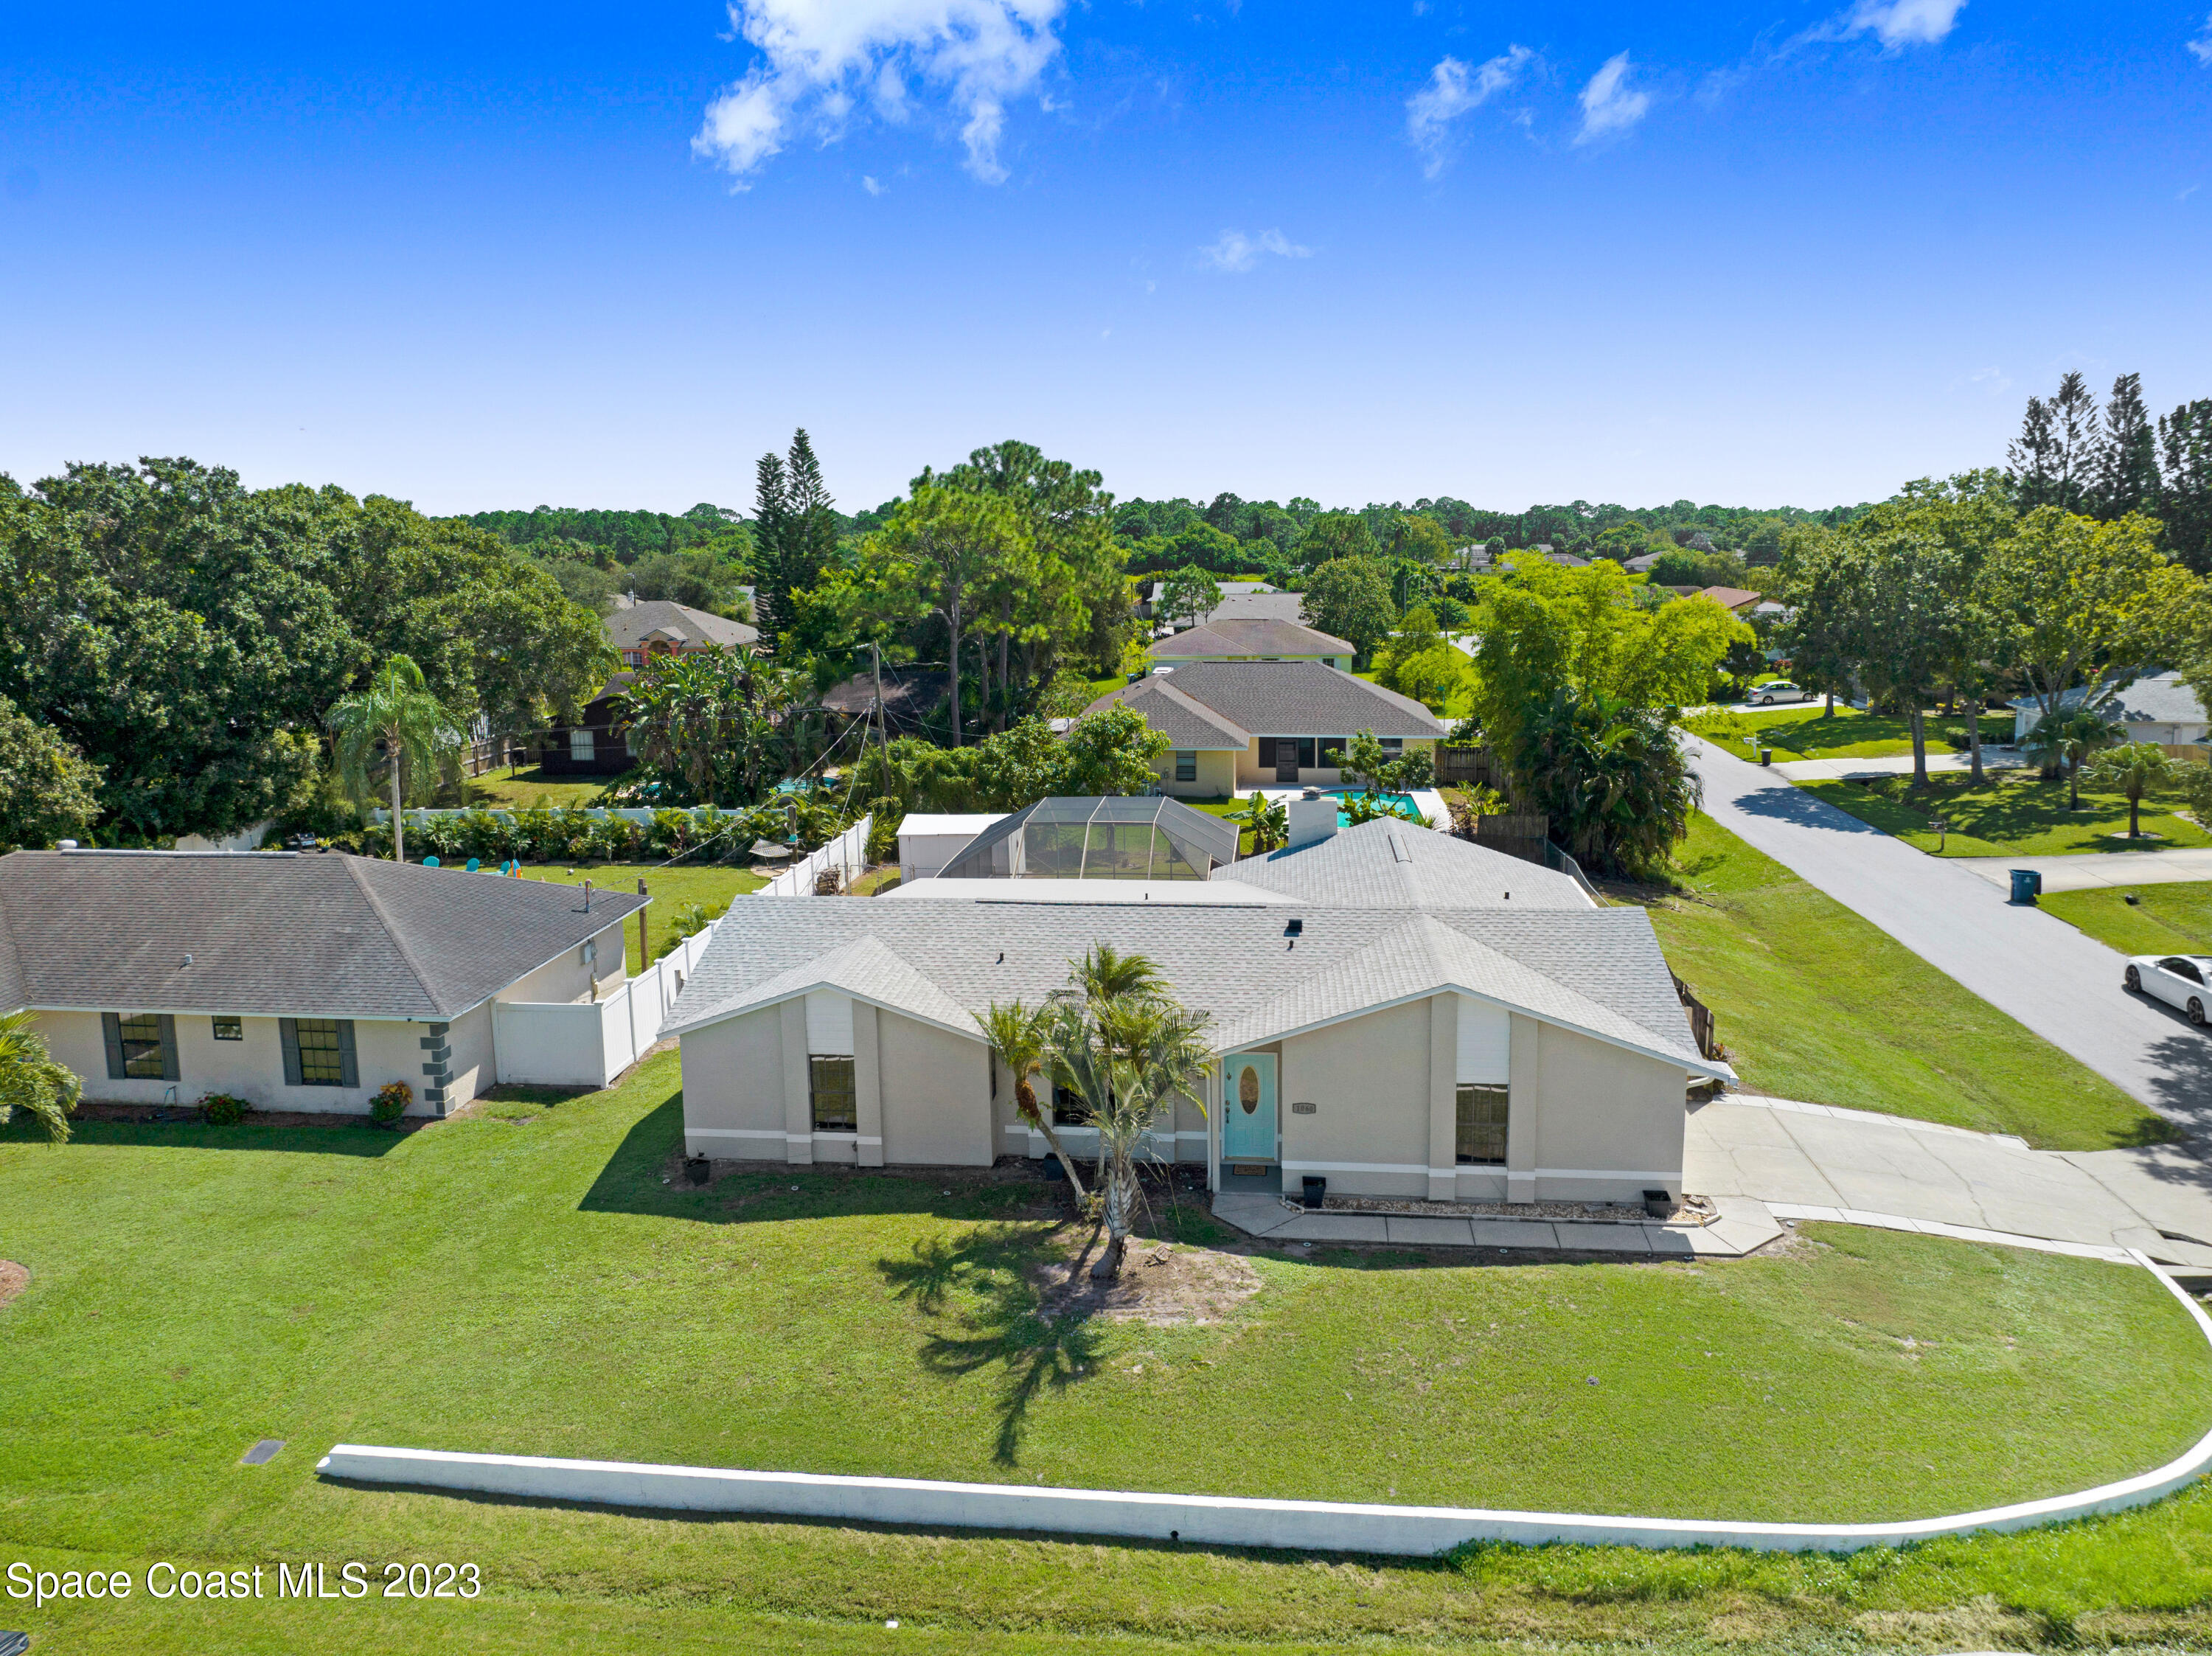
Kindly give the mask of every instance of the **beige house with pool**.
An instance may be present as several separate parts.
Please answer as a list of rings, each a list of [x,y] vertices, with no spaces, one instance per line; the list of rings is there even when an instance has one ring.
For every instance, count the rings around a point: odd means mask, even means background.
[[[1002,1156],[1042,1157],[1044,1139],[1022,1122],[976,1019],[994,1002],[1038,1002],[1066,981],[1071,961],[1101,942],[1154,959],[1184,1003],[1212,1013],[1219,1055],[1201,1098],[1182,1101],[1150,1135],[1155,1157],[1204,1165],[1212,1189],[1274,1189],[1317,1175],[1333,1192],[1468,1200],[1641,1201],[1648,1190],[1680,1198],[1686,1087],[1733,1072],[1700,1053],[1650,922],[1640,909],[1595,907],[1571,879],[1443,835],[1382,820],[1221,870],[1239,895],[1217,904],[1191,901],[1036,901],[1030,880],[960,882],[977,895],[747,902],[734,905],[673,1010],[664,1034],[681,1035],[686,1153],[714,1158],[793,1163],[988,1166]],[[1090,1141],[1079,1113],[1058,1099],[1063,1136],[1079,1156]]]
[[[649,901],[646,896],[331,853],[208,853],[62,849],[0,856],[0,1010],[32,1010],[54,1059],[82,1077],[87,1101],[185,1108],[210,1093],[228,1093],[265,1110],[361,1114],[386,1083],[406,1082],[416,1115],[445,1116],[501,1078],[501,1013],[539,1012],[535,1034],[573,1009],[585,1019],[626,984],[625,921]],[[515,1052],[530,1080],[549,1079],[540,1054]]]

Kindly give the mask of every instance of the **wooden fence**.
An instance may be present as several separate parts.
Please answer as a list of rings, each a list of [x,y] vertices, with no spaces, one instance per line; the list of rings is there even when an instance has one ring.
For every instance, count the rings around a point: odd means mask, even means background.
[[[1509,815],[1483,815],[1475,816],[1474,842],[1484,847],[1538,864],[1547,864],[1548,816],[1541,813],[1519,813]]]
[[[1714,1016],[1711,1010],[1697,998],[1687,984],[1669,972],[1679,998],[1687,1014],[1698,1049],[1702,1056],[1709,1059],[1718,1059],[1723,1055],[1717,1038]]]
[[[1439,785],[1449,786],[1473,783],[1504,794],[1507,791],[1501,771],[1486,747],[1455,747],[1439,744],[1434,753],[1436,779]]]

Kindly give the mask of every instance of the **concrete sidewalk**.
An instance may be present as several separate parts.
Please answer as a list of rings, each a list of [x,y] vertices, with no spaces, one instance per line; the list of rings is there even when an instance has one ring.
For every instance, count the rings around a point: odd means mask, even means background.
[[[2122,956],[2050,914],[2008,904],[2004,894],[1956,860],[1929,856],[1698,737],[1685,737],[1686,748],[1705,786],[1705,809],[1715,821],[1857,913],[1962,985],[2149,1106],[2199,1135],[2212,1136],[2212,1041],[2175,1013],[2124,992]],[[1923,1036],[1940,1046],[1944,1031],[1930,1027]]]
[[[1960,858],[1945,859],[2009,892],[2009,870],[2014,868],[2032,869],[2041,874],[2045,893],[2148,884],[2212,881],[2212,847],[2181,847],[2161,850],[2089,852],[2072,855],[2016,858]]]
[[[2171,1146],[2085,1153],[2037,1151],[2018,1139],[1878,1114],[1737,1096],[1692,1107],[1686,1134],[1684,1183],[1692,1192],[1838,1212],[1896,1215],[1918,1221],[2092,1246],[2138,1248],[2164,1264],[2196,1271],[2212,1268],[2212,1167]]]
[[[1873,757],[1777,761],[1770,768],[1794,781],[1838,779],[1913,773],[1914,765],[1910,754]],[[1972,768],[1970,755],[1942,749],[1926,755],[1929,773],[1966,773]],[[2021,767],[2025,761],[2015,749],[1984,746],[1984,772]]]

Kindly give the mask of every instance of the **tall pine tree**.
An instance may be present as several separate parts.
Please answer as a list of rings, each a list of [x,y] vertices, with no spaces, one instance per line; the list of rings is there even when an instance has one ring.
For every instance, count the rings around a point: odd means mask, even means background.
[[[756,593],[756,618],[763,637],[771,646],[778,634],[792,624],[788,587],[782,580],[786,545],[789,537],[788,482],[783,461],[772,452],[762,456],[757,465],[756,511],[754,527]]]
[[[2212,573],[2212,398],[2200,398],[2182,405],[2158,422],[2163,470],[2157,511],[2165,525],[2165,549],[2199,574]]]
[[[2049,401],[2030,397],[2021,437],[2008,447],[2008,459],[2014,473],[2016,505],[2022,511],[2049,504],[2076,513],[2085,509],[2104,435],[2094,398],[2080,372],[2065,373],[2057,393]]]
[[[787,458],[786,507],[788,526],[782,575],[786,592],[810,590],[818,584],[823,570],[836,555],[838,529],[833,499],[827,491],[807,431],[796,428]]]
[[[2160,499],[2156,433],[2142,399],[2139,374],[2131,373],[2117,377],[2104,412],[2104,434],[2090,486],[2089,514],[2108,521],[2137,510],[2156,514]]]

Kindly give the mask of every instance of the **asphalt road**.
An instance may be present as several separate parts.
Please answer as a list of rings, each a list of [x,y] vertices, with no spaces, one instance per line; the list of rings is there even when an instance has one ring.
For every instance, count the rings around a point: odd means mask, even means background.
[[[2003,892],[1968,870],[1920,852],[1764,770],[1696,737],[1684,738],[1705,786],[1705,809],[1717,822],[1856,913],[1961,984],[2195,1135],[2212,1138],[2212,1041],[2177,1013],[2124,992],[2122,955],[2037,908],[2010,907]],[[1941,1042],[1944,1031],[1931,1027],[1925,1038]]]

